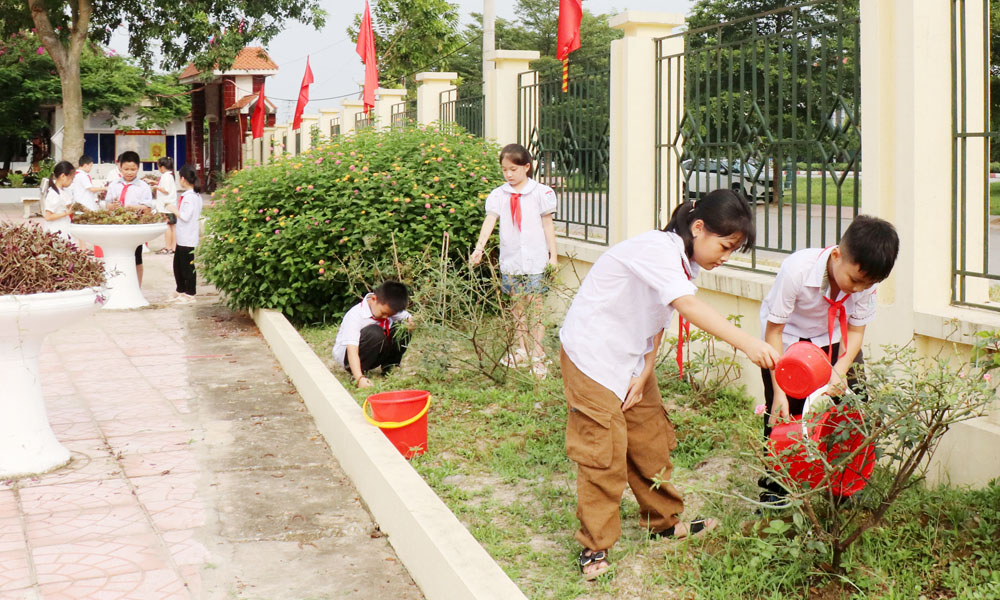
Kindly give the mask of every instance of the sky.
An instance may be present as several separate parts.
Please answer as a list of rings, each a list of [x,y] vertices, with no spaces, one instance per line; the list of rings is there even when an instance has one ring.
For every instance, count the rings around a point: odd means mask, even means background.
[[[346,31],[354,16],[363,10],[364,0],[321,0],[322,8],[328,12],[326,25],[322,31],[294,22],[287,23],[287,29],[271,41],[265,49],[279,67],[279,73],[267,79],[266,95],[278,107],[277,122],[291,121],[308,54],[315,81],[309,90],[310,100],[305,113],[318,113],[320,108],[339,105],[340,99],[323,99],[357,92],[363,80],[364,68]],[[583,7],[594,14],[615,14],[628,10],[687,14],[694,0],[584,0]],[[463,24],[471,21],[471,13],[483,11],[483,0],[450,0],[458,9]],[[495,10],[498,18],[514,20],[513,0],[495,0]],[[127,43],[124,36],[116,35],[109,46],[121,53],[126,53]]]

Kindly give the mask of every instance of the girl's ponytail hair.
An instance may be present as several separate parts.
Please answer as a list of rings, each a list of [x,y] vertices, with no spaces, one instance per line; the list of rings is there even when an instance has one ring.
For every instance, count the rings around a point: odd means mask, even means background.
[[[192,187],[195,192],[200,194],[203,191],[196,171],[190,164],[186,164],[179,169],[178,176],[188,182]]]
[[[56,180],[61,176],[65,174],[72,174],[75,172],[76,168],[71,162],[63,160],[55,165],[49,179],[49,184],[48,189],[54,190],[59,194],[59,189],[56,185]]]
[[[691,233],[691,225],[698,220],[702,220],[706,230],[710,233],[724,237],[737,233],[742,235],[743,241],[739,250],[746,253],[755,246],[755,221],[752,209],[746,199],[739,193],[726,189],[720,189],[709,193],[699,199],[686,201],[677,207],[663,231],[676,233],[684,242],[686,254],[689,258],[693,258],[693,237]]]

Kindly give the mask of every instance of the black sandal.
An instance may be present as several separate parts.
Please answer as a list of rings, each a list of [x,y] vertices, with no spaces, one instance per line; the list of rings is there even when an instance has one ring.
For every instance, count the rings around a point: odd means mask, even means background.
[[[606,550],[595,551],[585,548],[579,553],[577,561],[579,569],[585,581],[590,581],[606,573],[611,568]],[[603,568],[599,568],[589,573],[585,573],[585,568],[593,564],[598,564],[602,562],[606,563]]]
[[[649,536],[650,540],[664,538],[677,540],[695,537],[701,534],[706,533],[717,526],[717,523],[710,528],[708,526],[709,519],[699,517],[687,524],[688,529],[687,533],[683,536],[678,537],[675,532],[676,525],[666,529],[656,532],[650,532]]]

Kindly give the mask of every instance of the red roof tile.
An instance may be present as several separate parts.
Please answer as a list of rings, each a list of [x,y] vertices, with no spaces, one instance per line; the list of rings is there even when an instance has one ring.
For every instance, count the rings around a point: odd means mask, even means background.
[[[278,67],[271,59],[265,50],[261,47],[245,47],[239,53],[234,60],[232,65],[225,73],[231,73],[235,71],[278,71]],[[193,63],[188,65],[180,75],[181,79],[189,78],[198,75],[200,72]]]
[[[258,96],[258,94],[250,94],[243,97],[230,106],[225,109],[227,112],[233,110],[240,110],[255,100]],[[265,96],[265,103],[270,112],[276,111],[276,106],[269,100]]]

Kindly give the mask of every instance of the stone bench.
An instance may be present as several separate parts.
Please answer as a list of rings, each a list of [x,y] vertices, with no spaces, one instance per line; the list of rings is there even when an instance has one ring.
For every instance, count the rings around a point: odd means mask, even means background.
[[[37,197],[22,196],[21,199],[23,206],[23,215],[25,219],[27,219],[35,215],[41,215],[41,199]],[[37,211],[32,211],[32,205],[37,204]]]

